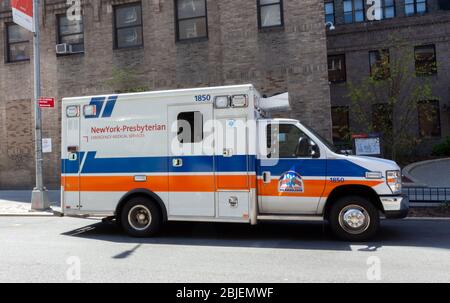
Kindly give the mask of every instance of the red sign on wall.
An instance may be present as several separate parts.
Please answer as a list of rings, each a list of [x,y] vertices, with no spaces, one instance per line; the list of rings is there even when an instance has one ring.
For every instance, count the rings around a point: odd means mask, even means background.
[[[53,98],[44,98],[42,97],[38,99],[38,104],[40,108],[54,108],[55,104],[55,99]]]
[[[13,21],[17,24],[25,28],[30,31],[34,32],[33,15],[33,0],[11,0],[11,5],[13,17]]]

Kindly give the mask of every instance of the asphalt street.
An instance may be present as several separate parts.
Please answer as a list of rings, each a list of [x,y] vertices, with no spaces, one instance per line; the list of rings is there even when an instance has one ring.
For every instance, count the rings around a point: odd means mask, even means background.
[[[348,243],[335,240],[327,227],[319,223],[267,223],[256,226],[235,224],[187,223],[169,223],[157,238],[138,239],[129,237],[112,223],[103,223],[94,220],[63,217],[0,217],[0,282],[380,282],[450,282],[450,220],[419,220],[415,219],[383,221],[381,233],[370,243]]]

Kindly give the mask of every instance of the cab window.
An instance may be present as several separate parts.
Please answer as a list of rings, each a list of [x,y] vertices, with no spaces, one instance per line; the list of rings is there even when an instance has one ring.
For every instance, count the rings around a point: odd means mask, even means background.
[[[311,144],[315,145],[306,134],[301,131],[298,127],[292,124],[267,124],[267,158],[312,158],[311,149]]]

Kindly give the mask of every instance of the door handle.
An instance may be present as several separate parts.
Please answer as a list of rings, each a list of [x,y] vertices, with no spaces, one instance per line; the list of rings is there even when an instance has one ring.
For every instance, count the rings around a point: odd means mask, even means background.
[[[181,167],[183,164],[183,162],[181,158],[174,158],[172,161],[173,168],[174,167]]]
[[[271,180],[270,180],[271,175],[269,171],[264,171],[262,174],[263,183],[270,183]]]

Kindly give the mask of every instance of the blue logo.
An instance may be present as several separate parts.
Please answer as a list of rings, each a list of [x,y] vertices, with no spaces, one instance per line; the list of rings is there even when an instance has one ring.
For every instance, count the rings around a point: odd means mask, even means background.
[[[279,181],[279,186],[278,188],[279,192],[303,192],[304,188],[303,185],[303,181],[300,175],[294,171],[288,171],[286,172],[280,176]]]

